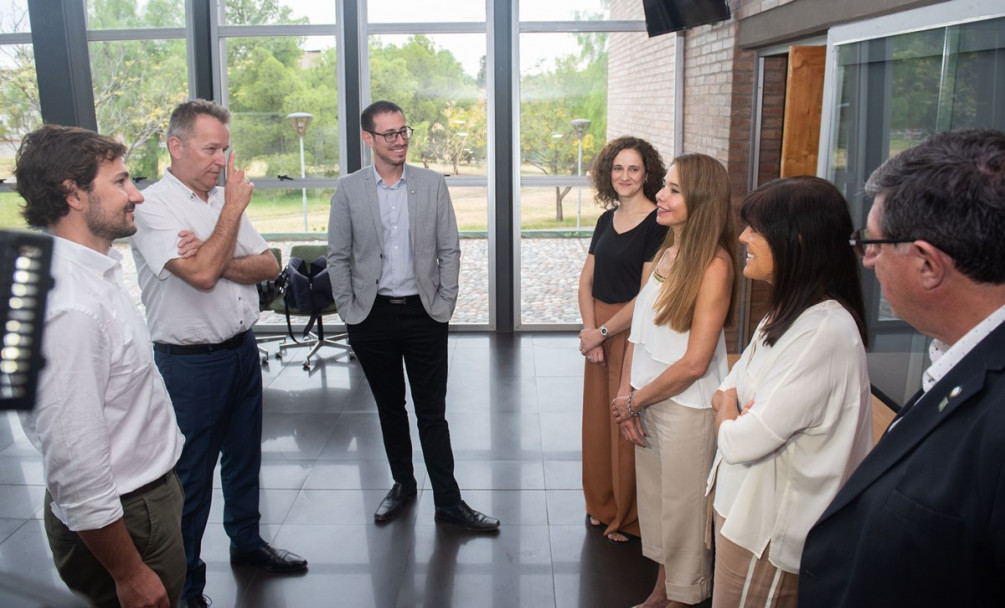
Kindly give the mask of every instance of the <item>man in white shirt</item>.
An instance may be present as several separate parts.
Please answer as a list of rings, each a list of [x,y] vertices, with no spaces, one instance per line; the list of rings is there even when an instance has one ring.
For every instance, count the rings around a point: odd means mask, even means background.
[[[224,527],[230,539],[231,564],[281,573],[303,571],[307,560],[289,552],[272,548],[260,536],[259,486],[262,422],[262,379],[256,343],[251,329],[259,315],[256,282],[277,277],[278,265],[265,240],[254,229],[245,213],[254,186],[236,166],[234,154],[226,155],[229,148],[229,111],[208,100],[193,100],[181,104],[172,112],[166,136],[171,163],[163,178],[145,190],[146,204],[136,212],[138,231],[131,241],[158,368],[164,376],[186,444],[176,469],[186,492],[182,524],[188,570],[182,598],[188,608],[208,605],[204,595],[206,567],[200,556],[202,539],[210,511],[214,468],[219,457],[224,498]],[[226,166],[226,188],[216,186]]]
[[[810,532],[804,548],[799,583],[799,605],[836,607],[905,606],[919,608],[940,606],[997,607],[1005,605],[1005,417],[1005,133],[988,129],[939,133],[884,163],[869,179],[865,190],[875,197],[865,230],[853,234],[851,241],[864,256],[863,265],[873,270],[895,314],[932,339],[931,365],[922,378],[922,390],[905,405],[879,442],[849,479]]]
[[[144,199],[130,179],[122,158],[127,148],[110,138],[80,128],[45,126],[26,136],[18,153],[15,172],[18,191],[26,202],[21,212],[31,226],[47,229],[55,241],[52,271],[54,286],[48,301],[42,350],[47,363],[41,374],[36,408],[21,418],[26,435],[42,453],[46,484],[44,523],[56,567],[66,584],[89,598],[96,606],[176,606],[185,578],[185,561],[180,526],[183,495],[174,467],[184,444],[164,383],[153,361],[147,329],[122,281],[121,255],[110,247],[113,241],[135,233],[134,210]]]

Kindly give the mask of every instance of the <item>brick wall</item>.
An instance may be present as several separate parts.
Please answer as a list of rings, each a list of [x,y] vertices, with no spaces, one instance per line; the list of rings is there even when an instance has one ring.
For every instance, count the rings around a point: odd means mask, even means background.
[[[691,29],[685,33],[684,120],[684,151],[708,154],[726,165],[729,154],[730,122],[732,99],[732,76],[736,22],[732,20]]]
[[[608,139],[624,135],[634,135],[649,140],[668,162],[673,151],[675,35],[671,34],[649,38],[645,32],[633,33],[613,33],[609,35],[608,96]],[[618,20],[644,19],[644,14],[641,0],[611,0],[611,19]]]
[[[674,64],[675,36],[684,35],[683,152],[700,152],[712,156],[724,164],[730,176],[733,206],[736,211],[747,193],[754,100],[755,52],[741,50],[737,45],[738,20],[796,0],[730,0],[732,15],[730,20],[650,39],[644,34],[612,34],[609,41],[608,138],[628,133],[649,139],[667,157],[672,149],[674,137]],[[778,81],[777,64],[769,68],[769,106],[761,133],[771,140],[762,144],[759,179],[777,172],[780,155],[781,113],[784,100],[784,65]],[[641,0],[611,0],[611,19],[642,19],[643,13]],[[747,340],[735,327],[727,328],[727,346],[731,353],[741,350]],[[739,299],[743,277],[738,275],[735,293]],[[766,294],[758,293],[756,298],[762,306]],[[750,305],[737,301],[737,307]]]

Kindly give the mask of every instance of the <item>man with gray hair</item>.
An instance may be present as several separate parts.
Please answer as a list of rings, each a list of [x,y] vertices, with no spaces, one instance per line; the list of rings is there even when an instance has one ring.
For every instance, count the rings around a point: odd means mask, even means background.
[[[1005,605],[1005,412],[1005,133],[988,129],[940,133],[886,161],[869,179],[865,190],[875,197],[866,228],[852,235],[851,242],[864,257],[863,265],[874,270],[888,302],[899,317],[933,339],[929,351],[931,364],[922,376],[922,390],[905,404],[878,443],[848,481],[808,535],[802,558],[799,586],[799,605],[812,607],[927,606],[999,607]]]
[[[235,165],[235,155],[230,153],[229,112],[211,101],[195,100],[180,104],[171,115],[167,137],[171,163],[163,178],[145,190],[146,204],[135,213],[138,232],[131,241],[157,363],[167,385],[186,444],[176,468],[186,493],[182,524],[188,570],[182,598],[187,608],[207,606],[204,594],[206,567],[200,556],[202,538],[209,515],[215,465],[219,458],[224,499],[224,527],[230,539],[231,564],[282,573],[306,570],[306,560],[290,552],[271,548],[260,535],[259,487],[262,425],[262,382],[258,353],[252,328],[259,315],[256,282],[277,277],[278,265],[266,242],[253,227],[244,211],[251,200],[253,185]],[[216,185],[226,166],[226,188]]]

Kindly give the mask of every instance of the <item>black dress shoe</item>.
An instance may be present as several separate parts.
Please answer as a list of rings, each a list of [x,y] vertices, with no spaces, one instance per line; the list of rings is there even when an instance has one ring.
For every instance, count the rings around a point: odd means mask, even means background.
[[[435,521],[441,523],[447,523],[461,526],[470,531],[479,532],[484,532],[497,530],[500,524],[499,520],[481,513],[469,507],[466,502],[462,501],[453,507],[437,507],[435,511]]]
[[[208,596],[203,595],[202,595],[188,599],[182,599],[180,603],[180,608],[208,608],[212,603]]]
[[[298,555],[285,550],[276,549],[266,544],[257,550],[245,553],[231,554],[231,564],[235,566],[247,566],[256,567],[274,573],[291,573],[307,570],[307,561]]]
[[[391,489],[380,503],[374,514],[374,520],[377,522],[383,522],[392,519],[405,505],[410,500],[415,498],[417,494],[417,490],[414,485],[408,488],[399,483],[395,483]]]

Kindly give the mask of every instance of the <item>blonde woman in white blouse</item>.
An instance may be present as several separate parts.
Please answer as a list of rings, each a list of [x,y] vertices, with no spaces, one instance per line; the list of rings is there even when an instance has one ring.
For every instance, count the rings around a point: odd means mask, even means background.
[[[857,261],[847,239],[853,229],[845,200],[833,185],[816,177],[800,177],[773,181],[752,192],[744,202],[740,215],[747,226],[739,238],[746,248],[744,276],[773,285],[769,313],[759,324],[751,342],[713,398],[718,448],[706,489],[712,496],[716,554],[712,608],[795,607],[800,555],[809,530],[872,445],[871,402],[864,346],[867,338]]]

